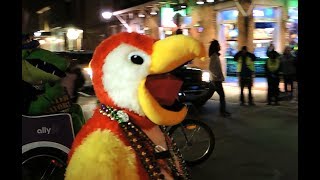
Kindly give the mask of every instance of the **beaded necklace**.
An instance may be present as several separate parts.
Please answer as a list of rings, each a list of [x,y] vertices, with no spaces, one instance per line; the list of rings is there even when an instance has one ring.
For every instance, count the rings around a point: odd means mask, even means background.
[[[110,117],[111,120],[116,120],[123,131],[131,146],[134,150],[138,156],[142,164],[149,176],[150,180],[158,180],[165,179],[164,175],[161,173],[160,166],[171,173],[175,180],[187,180],[191,179],[185,162],[182,157],[182,155],[177,147],[175,142],[169,136],[165,126],[159,126],[162,132],[164,133],[166,142],[168,149],[167,151],[163,151],[162,147],[154,144],[146,134],[137,126],[132,122],[130,120],[129,116],[124,111],[115,109],[109,106],[101,104],[100,113],[106,116]],[[179,167],[176,167],[176,161],[178,161]]]

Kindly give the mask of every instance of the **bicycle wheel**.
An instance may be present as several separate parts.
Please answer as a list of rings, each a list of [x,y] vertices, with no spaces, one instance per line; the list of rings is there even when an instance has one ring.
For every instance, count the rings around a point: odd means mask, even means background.
[[[173,139],[176,143],[183,157],[187,164],[191,166],[199,164],[203,162],[209,158],[213,151],[215,146],[215,137],[213,132],[209,126],[203,122],[193,119],[186,119],[180,124],[173,126],[169,129],[169,134]]]
[[[57,149],[51,148],[38,148],[31,150],[23,154],[22,155],[22,179],[25,180],[63,180],[64,178],[65,171],[66,167],[67,155],[66,153]]]

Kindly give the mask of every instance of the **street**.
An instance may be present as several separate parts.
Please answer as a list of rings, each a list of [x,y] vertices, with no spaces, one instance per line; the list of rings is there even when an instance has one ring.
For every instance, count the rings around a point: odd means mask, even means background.
[[[198,119],[208,124],[214,132],[216,140],[215,148],[213,153],[207,161],[197,166],[191,168],[192,179],[197,180],[209,179],[218,180],[298,180],[298,108],[297,101],[281,101],[279,106],[268,106],[265,101],[266,97],[266,86],[262,79],[256,82],[253,92],[256,106],[240,106],[238,101],[239,97],[239,89],[235,83],[225,83],[224,87],[226,95],[227,107],[228,111],[232,113],[232,117],[224,118],[219,116],[219,96],[215,93],[211,99],[200,109],[190,109],[190,117]],[[92,109],[95,107],[96,99],[92,97],[81,97],[80,101],[87,119],[92,115]]]
[[[208,160],[199,166],[192,168],[192,178],[198,180],[204,179],[227,180],[281,180],[279,179],[293,180],[298,179],[298,139],[297,126],[298,122],[297,107],[289,102],[282,102],[281,106],[268,106],[263,103],[256,103],[257,105],[253,107],[242,107],[237,103],[228,103],[229,110],[232,114],[232,118],[223,118],[218,116],[218,101],[210,100],[198,113],[201,120],[205,122],[211,127],[215,134],[216,140],[216,144],[214,152]]]

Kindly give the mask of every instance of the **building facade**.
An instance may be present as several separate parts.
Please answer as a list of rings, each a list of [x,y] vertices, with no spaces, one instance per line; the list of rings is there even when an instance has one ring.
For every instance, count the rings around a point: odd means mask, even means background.
[[[218,39],[222,47],[221,53],[222,65],[226,75],[235,75],[236,67],[236,63],[233,59],[233,55],[243,46],[247,46],[249,51],[253,53],[258,57],[255,63],[257,74],[263,75],[264,71],[264,65],[267,58],[266,53],[267,48],[272,44],[279,53],[283,52],[285,46],[289,45],[297,47],[298,41],[298,5],[297,0],[243,0],[241,1],[225,0],[212,3],[205,3],[201,5],[196,4],[196,1],[186,3],[186,9],[177,7],[180,3],[175,3],[164,1],[154,1],[150,3],[119,11],[116,11],[122,18],[126,25],[122,22],[117,25],[113,25],[109,31],[112,34],[122,31],[133,31],[152,36],[155,38],[161,39],[174,34],[175,30],[179,28],[183,29],[183,34],[191,36],[202,42],[208,50],[210,42],[214,39]],[[203,69],[208,69],[208,60],[196,59],[192,65]],[[158,11],[156,15],[149,14],[155,7]],[[146,15],[143,17],[138,15],[142,13]]]
[[[273,44],[278,52],[282,53],[283,49],[287,45],[297,48],[298,40],[298,4],[297,0],[230,0],[202,1],[204,4],[199,4],[198,0],[156,0],[152,1],[140,0],[114,0],[110,1],[104,0],[68,0],[67,6],[58,6],[63,7],[73,13],[65,13],[65,19],[69,19],[69,22],[63,20],[59,29],[57,23],[46,23],[46,18],[42,18],[39,30],[48,31],[58,36],[50,39],[59,45],[50,45],[49,49],[62,50],[94,50],[97,45],[104,39],[113,34],[124,31],[135,32],[151,36],[157,39],[162,39],[175,33],[178,28],[182,29],[184,34],[195,38],[202,42],[208,50],[210,42],[214,39],[218,39],[222,47],[221,52],[222,65],[226,75],[234,75],[236,63],[233,59],[233,55],[243,46],[247,46],[249,50],[255,54],[258,58],[256,62],[256,70],[263,72],[263,66],[266,59],[266,50],[269,45]],[[204,69],[208,69],[208,60],[199,59],[195,59],[191,65]],[[100,15],[104,11],[109,11],[113,12],[113,16],[109,19],[105,19]],[[53,13],[53,4],[48,12]],[[72,34],[67,34],[71,27]],[[44,12],[42,17],[46,17]]]

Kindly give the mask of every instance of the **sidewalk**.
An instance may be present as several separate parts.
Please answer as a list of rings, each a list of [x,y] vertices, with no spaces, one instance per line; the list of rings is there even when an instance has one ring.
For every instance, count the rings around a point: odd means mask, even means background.
[[[219,116],[219,97],[217,93],[201,108],[191,117],[199,119],[208,124],[214,132],[215,136],[215,148],[212,154],[207,161],[191,169],[192,179],[197,180],[205,179],[224,180],[297,180],[298,178],[298,117],[298,105],[296,99],[293,104],[291,101],[287,100],[280,101],[280,106],[270,106],[266,105],[267,85],[265,78],[256,78],[253,90],[253,94],[256,106],[239,106],[239,97],[240,91],[236,77],[228,77],[224,85],[228,111],[232,113],[231,117],[226,118]],[[280,90],[283,91],[283,84],[280,84]]]
[[[227,103],[239,103],[240,89],[239,85],[238,84],[238,79],[239,78],[235,77],[228,76],[223,84],[224,89]],[[254,84],[252,89],[252,93],[254,100],[255,103],[266,103],[267,91],[267,83],[266,78],[262,77],[256,77],[254,81]],[[213,93],[215,94],[210,98],[213,100],[219,100],[219,96],[217,93]],[[246,101],[248,101],[248,91],[245,87],[244,92],[244,93]],[[282,93],[284,90],[284,83],[280,82],[280,90]],[[297,93],[295,93],[294,98],[295,100],[291,102],[297,101]],[[296,86],[298,85],[296,84],[296,82],[294,86]],[[297,90],[297,86],[296,88],[293,90]],[[282,94],[279,96],[283,96],[283,93]]]
[[[197,180],[207,179],[222,180],[298,180],[298,175],[297,171],[298,167],[298,109],[297,104],[293,104],[288,101],[284,101],[280,102],[280,106],[269,106],[264,103],[257,102],[255,106],[240,106],[237,101],[239,99],[229,98],[237,103],[231,103],[227,101],[227,106],[228,110],[233,116],[225,118],[219,116],[219,101],[209,100],[199,111],[194,117],[208,124],[214,132],[216,141],[214,152],[207,161],[191,169],[192,179]],[[229,85],[225,88],[231,88]]]

